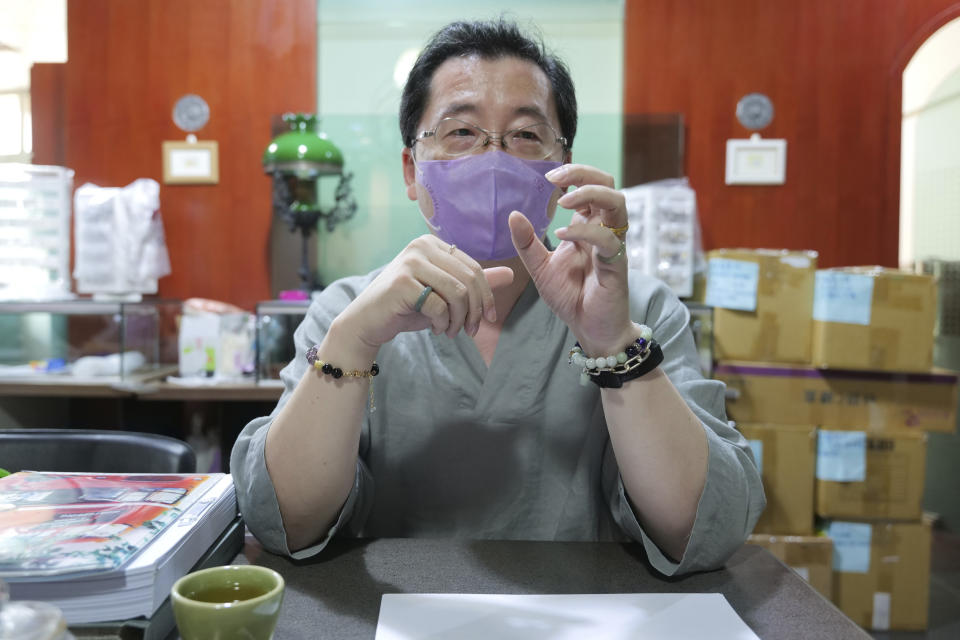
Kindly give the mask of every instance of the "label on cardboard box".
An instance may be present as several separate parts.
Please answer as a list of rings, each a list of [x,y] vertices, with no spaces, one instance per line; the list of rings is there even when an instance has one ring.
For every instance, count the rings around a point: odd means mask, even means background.
[[[759,263],[721,258],[709,258],[708,265],[707,286],[705,304],[715,307],[746,311],[755,311],[757,307],[757,293],[759,277]]]
[[[888,630],[890,627],[890,614],[891,594],[884,592],[875,592],[873,598],[872,621],[871,628],[875,630]]]
[[[813,320],[863,325],[870,325],[874,280],[873,276],[820,269],[815,276]]]
[[[763,441],[758,439],[748,439],[747,441],[751,448],[758,471],[762,476],[763,458]]]
[[[866,458],[867,442],[866,431],[830,431],[821,429],[818,433],[818,440],[816,466],[816,478],[821,480],[841,482],[863,482],[866,478]]]
[[[827,534],[833,541],[833,571],[852,573],[868,573],[870,569],[870,564],[872,524],[834,521],[828,525]]]

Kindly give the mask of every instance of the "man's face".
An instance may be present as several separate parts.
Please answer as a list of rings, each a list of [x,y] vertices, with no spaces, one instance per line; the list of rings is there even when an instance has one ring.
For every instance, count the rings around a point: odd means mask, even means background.
[[[434,129],[443,118],[453,117],[478,126],[488,131],[503,132],[532,124],[546,122],[559,132],[560,128],[550,83],[543,71],[534,63],[514,57],[487,59],[473,55],[466,57],[450,58],[439,66],[432,77],[429,98],[416,133]],[[432,203],[425,189],[416,181],[415,168],[410,149],[403,149],[403,168],[408,197],[419,202],[421,211],[428,220],[433,216]],[[569,161],[569,153],[558,149],[549,160]],[[482,152],[502,149],[497,141],[493,141]],[[559,191],[550,204],[549,213],[553,216]],[[417,149],[417,157],[422,158],[421,152]]]

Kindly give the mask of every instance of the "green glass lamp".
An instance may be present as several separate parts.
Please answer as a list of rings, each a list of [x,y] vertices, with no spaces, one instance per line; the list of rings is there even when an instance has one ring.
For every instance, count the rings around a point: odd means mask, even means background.
[[[298,271],[304,290],[308,291],[322,287],[309,267],[309,239],[320,219],[324,220],[328,232],[332,232],[337,224],[350,218],[355,214],[357,207],[350,185],[352,174],[343,171],[344,161],[342,153],[324,133],[318,131],[318,120],[315,114],[289,113],[282,117],[289,129],[270,142],[263,154],[262,163],[265,172],[273,177],[273,213],[282,218],[293,232],[300,231],[302,238],[301,265]],[[333,206],[325,209],[319,205],[317,190],[319,179],[328,176],[340,176],[334,195],[335,199]]]

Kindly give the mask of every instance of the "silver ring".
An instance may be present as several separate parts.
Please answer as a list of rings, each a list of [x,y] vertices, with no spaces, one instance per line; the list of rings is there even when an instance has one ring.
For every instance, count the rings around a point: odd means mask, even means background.
[[[456,249],[457,248],[455,244],[451,244],[449,248],[449,254],[452,255],[455,253]]]
[[[432,291],[432,286],[426,285],[420,294],[414,306],[414,311],[418,313],[420,312],[427,298]]]
[[[611,264],[617,261],[625,256],[626,242],[621,239],[618,251],[614,255],[607,257],[603,256],[598,250],[596,254],[597,259],[606,264]]]

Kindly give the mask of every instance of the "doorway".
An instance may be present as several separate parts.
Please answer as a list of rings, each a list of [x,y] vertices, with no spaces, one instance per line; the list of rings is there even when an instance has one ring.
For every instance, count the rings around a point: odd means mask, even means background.
[[[902,76],[902,101],[899,263],[903,269],[920,269],[938,276],[939,303],[934,365],[960,371],[960,154],[956,153],[960,145],[960,18],[955,18],[942,26],[921,44],[905,67]],[[940,514],[944,527],[960,532],[960,503],[956,496],[956,487],[960,485],[960,435],[932,433],[928,437],[926,482],[924,509]]]

